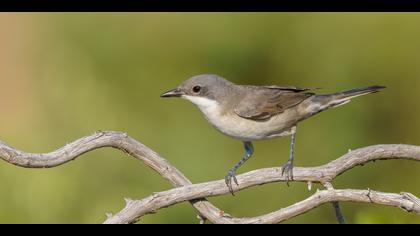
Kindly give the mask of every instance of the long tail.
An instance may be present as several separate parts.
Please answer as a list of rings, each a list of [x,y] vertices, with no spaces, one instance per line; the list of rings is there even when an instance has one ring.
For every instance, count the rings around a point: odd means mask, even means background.
[[[315,95],[312,100],[313,102],[318,103],[320,110],[315,112],[317,113],[326,109],[343,105],[351,101],[351,99],[360,96],[373,93],[380,92],[378,91],[387,87],[381,86],[369,86],[371,87],[358,88],[331,94],[327,94]]]

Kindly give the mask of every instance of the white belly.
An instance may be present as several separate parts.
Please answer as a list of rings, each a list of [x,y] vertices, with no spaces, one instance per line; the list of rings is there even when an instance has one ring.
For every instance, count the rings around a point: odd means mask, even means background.
[[[222,112],[217,102],[203,98],[184,96],[184,98],[195,104],[202,112],[207,120],[219,131],[228,136],[244,141],[250,141],[268,139],[292,134],[294,131],[294,125],[288,117],[293,117],[287,111],[264,121],[257,121],[240,117],[233,112]]]
[[[206,117],[211,124],[217,129],[223,133],[234,138],[244,141],[248,141],[269,139],[282,136],[286,136],[292,134],[291,126],[286,126],[279,121],[278,116],[266,121],[256,121],[240,117],[235,114],[229,114],[218,116],[213,113],[206,113]]]

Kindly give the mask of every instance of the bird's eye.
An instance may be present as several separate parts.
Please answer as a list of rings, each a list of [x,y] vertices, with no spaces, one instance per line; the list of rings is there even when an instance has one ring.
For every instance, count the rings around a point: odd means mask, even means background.
[[[193,89],[194,94],[195,93],[199,93],[201,90],[201,86],[194,86]]]

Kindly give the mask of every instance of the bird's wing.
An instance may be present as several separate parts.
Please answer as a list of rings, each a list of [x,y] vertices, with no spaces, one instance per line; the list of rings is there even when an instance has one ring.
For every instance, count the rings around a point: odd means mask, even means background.
[[[265,86],[263,87],[251,87],[252,93],[250,93],[242,99],[240,103],[236,105],[234,110],[237,115],[244,118],[248,119],[257,120],[264,120],[281,113],[287,109],[297,105],[306,99],[314,94],[303,91],[313,90],[311,89],[303,89],[292,87]]]
[[[288,91],[299,92],[314,90],[317,90],[321,88],[302,88],[291,86],[280,86],[272,85],[270,86],[262,86],[260,87],[274,90]]]

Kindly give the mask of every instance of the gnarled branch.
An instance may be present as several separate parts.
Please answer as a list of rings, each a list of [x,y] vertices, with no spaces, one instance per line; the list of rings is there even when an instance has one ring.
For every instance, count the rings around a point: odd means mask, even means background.
[[[0,158],[14,165],[30,168],[45,168],[54,167],[75,159],[81,155],[92,150],[105,147],[111,147],[119,149],[132,156],[142,161],[171,183],[176,188],[163,192],[154,194],[142,200],[128,200],[125,208],[114,216],[109,216],[105,223],[134,223],[142,216],[168,206],[188,200],[199,212],[201,219],[207,219],[214,223],[278,223],[304,213],[325,203],[345,201],[373,203],[399,207],[409,211],[420,213],[419,199],[413,195],[408,193],[398,194],[377,192],[369,190],[336,190],[331,187],[318,192],[304,200],[288,207],[265,215],[251,218],[234,218],[226,214],[204,198],[229,193],[223,180],[215,181],[193,185],[182,173],[154,151],[125,134],[120,132],[106,131],[108,132],[99,132],[75,141],[51,153],[41,154],[26,153],[15,149],[0,141]],[[420,160],[420,147],[409,145],[397,144],[399,145],[375,145],[351,151],[339,158],[323,166],[306,168],[294,167],[294,181],[313,183],[319,183],[332,186],[331,181],[339,175],[356,166],[372,161],[393,159]],[[253,171],[237,176],[239,186],[234,186],[234,192],[256,185],[285,181],[281,174],[281,168],[266,168]]]
[[[398,207],[409,212],[414,212],[420,215],[420,205],[415,202],[419,199],[414,200],[406,197],[406,193],[397,194],[393,193],[386,193],[369,190],[341,189],[340,190],[331,189],[327,190],[322,190],[318,191],[308,198],[292,205],[274,212],[261,216],[249,218],[232,218],[234,223],[243,224],[253,224],[257,223],[262,224],[279,223],[309,211],[326,203],[343,202],[376,203],[375,204]],[[126,207],[117,214],[107,219],[105,223],[110,224],[133,223],[140,217],[150,213],[155,212],[159,209],[173,205],[182,202],[193,199],[220,195],[229,193],[225,186],[221,186],[220,180],[215,182],[191,185],[173,189],[167,191],[156,193],[144,199],[128,202]],[[131,217],[136,215],[136,219]]]

